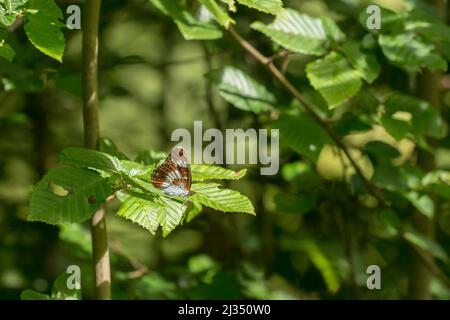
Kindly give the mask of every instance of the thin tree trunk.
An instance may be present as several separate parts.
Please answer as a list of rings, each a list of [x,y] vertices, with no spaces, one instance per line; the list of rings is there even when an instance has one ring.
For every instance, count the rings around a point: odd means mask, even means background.
[[[98,81],[97,77],[98,61],[98,34],[101,0],[88,0],[85,5],[83,24],[83,113],[85,146],[92,149],[96,149],[99,136],[98,93]],[[93,255],[95,286],[95,299],[111,299],[111,287],[109,252],[105,217],[107,213],[103,204],[91,219],[91,228]]]

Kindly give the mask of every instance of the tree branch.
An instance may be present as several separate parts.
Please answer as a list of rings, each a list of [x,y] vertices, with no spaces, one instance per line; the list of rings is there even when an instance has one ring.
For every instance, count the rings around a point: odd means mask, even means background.
[[[342,141],[341,139],[329,124],[318,115],[299,91],[294,86],[275,65],[270,57],[266,57],[247,41],[241,37],[233,27],[229,27],[229,32],[234,39],[249,53],[258,61],[262,64],[265,65],[272,74],[284,87],[290,93],[300,102],[305,109],[320,126],[324,128],[332,139],[340,149],[342,149],[345,154],[354,168],[356,173],[360,178],[367,189],[380,203],[384,207],[389,207],[389,205],[383,198],[380,193],[380,190],[365,177],[361,169],[351,155],[349,150]]]
[[[101,0],[89,0],[85,4],[83,31],[83,112],[84,134],[85,145],[87,148],[96,149],[99,136],[98,93],[98,81],[97,77],[98,65],[98,34]],[[91,220],[91,227],[95,284],[95,293],[96,299],[111,299],[111,288],[109,252],[105,217],[106,213],[105,205],[102,204],[99,209],[93,216]]]

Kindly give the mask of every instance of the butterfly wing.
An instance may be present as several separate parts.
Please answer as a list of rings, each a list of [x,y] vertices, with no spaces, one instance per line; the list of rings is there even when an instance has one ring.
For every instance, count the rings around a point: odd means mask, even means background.
[[[190,165],[186,156],[184,149],[180,148],[175,148],[173,152],[172,153],[172,158],[174,161],[181,176],[182,182],[186,190],[190,193],[191,186],[192,182],[192,177],[191,172]]]
[[[157,188],[161,189],[169,195],[187,197],[192,194],[190,190],[192,182],[191,170],[183,148],[174,148],[171,153],[161,165],[152,172],[152,184]]]

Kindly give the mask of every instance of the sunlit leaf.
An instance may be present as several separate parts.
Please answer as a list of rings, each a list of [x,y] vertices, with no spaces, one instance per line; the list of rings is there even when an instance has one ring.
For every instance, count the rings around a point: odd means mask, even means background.
[[[213,16],[215,20],[226,28],[231,24],[234,23],[234,20],[230,18],[226,12],[217,4],[215,0],[199,0],[200,3],[204,5]]]
[[[235,0],[222,0],[220,1],[224,3],[228,6],[228,10],[232,12],[236,12],[236,9]]]
[[[59,157],[61,162],[77,166],[88,167],[103,170],[117,172],[121,171],[121,164],[119,160],[115,157],[105,153],[89,149],[83,148],[74,147],[70,147],[65,149],[61,152]]]
[[[183,217],[187,207],[186,204],[164,197],[159,198],[159,202],[163,209],[158,212],[158,220],[162,228],[163,236],[166,236],[179,225],[181,224]]]
[[[236,180],[240,179],[244,177],[246,173],[246,169],[242,169],[238,171],[231,170],[216,166],[196,164],[191,164],[191,168],[192,176],[193,181],[216,180]]]
[[[62,13],[59,7],[55,4],[54,0],[34,0],[29,3],[26,17],[25,28],[25,32],[31,43],[37,48],[45,54],[61,62],[64,53],[65,41],[62,30],[65,26],[60,20],[64,19]]]
[[[234,212],[247,213],[255,215],[254,207],[249,199],[245,196],[236,191],[228,189],[221,189],[219,184],[211,183],[199,183],[193,185],[192,190],[196,193],[191,197],[193,201],[197,201],[205,206],[224,212]]]
[[[118,211],[117,210],[117,215],[125,218],[130,220],[135,223],[136,223],[150,231],[154,235],[159,225],[158,215],[161,210],[163,210],[162,206],[156,203],[138,195],[132,195],[128,194],[121,197],[122,204]]]
[[[374,54],[370,53],[363,52],[360,48],[358,44],[354,42],[348,42],[343,45],[343,49],[344,53],[349,61],[351,66],[360,73],[360,77],[369,83],[373,83],[379,75],[381,71],[381,67],[376,58]]]
[[[178,27],[183,36],[187,40],[211,40],[221,38],[223,34],[222,31],[213,24],[208,22],[201,21],[194,16],[184,5],[182,1],[178,0],[169,1],[155,0],[150,0],[151,3],[165,14],[172,18]]]
[[[181,224],[184,213],[186,209],[186,205],[175,200],[164,197],[151,196],[136,192],[129,192],[119,197],[121,199],[122,205],[117,213],[120,216],[130,220],[149,230],[154,235],[159,225],[162,228],[163,236],[167,236],[176,227]]]
[[[100,205],[112,191],[108,181],[96,172],[87,169],[67,167],[68,168],[56,168],[49,171],[44,177],[35,187],[31,195],[30,212],[28,219],[32,221],[40,221],[52,224],[58,224],[82,222],[90,218]]]
[[[260,22],[254,22],[251,26],[252,28],[265,34],[269,37],[276,43],[292,51],[306,54],[319,55],[326,53],[328,42],[328,38],[321,19],[311,17],[305,14],[298,13],[297,11],[290,9],[286,9],[279,13],[272,24],[267,25]]]
[[[335,52],[332,52],[324,58],[315,61],[307,65],[306,70],[307,76],[312,86],[321,93],[331,109],[338,106],[352,97],[357,94],[360,89],[362,84],[360,72],[357,71],[351,68],[347,60],[341,55]]]
[[[203,206],[198,202],[195,202],[195,200],[189,208],[186,214],[186,222],[188,222],[188,223],[198,216],[202,211],[203,210]]]
[[[263,12],[271,14],[275,14],[279,13],[282,9],[282,5],[283,5],[281,0],[238,0],[236,1],[240,3],[251,8],[253,8]]]
[[[253,79],[243,71],[234,67],[228,66],[221,69],[215,70],[207,74],[207,78],[216,86],[219,91],[219,94],[227,101],[238,108],[247,111],[251,111],[255,113],[260,113],[271,109],[276,102],[274,95],[267,90],[264,86]]]
[[[391,35],[380,35],[379,42],[384,54],[391,62],[400,66],[410,71],[418,71],[422,68],[428,68],[431,70],[438,70],[447,71],[447,62],[440,56],[434,52],[435,48],[433,44],[429,44],[422,41],[413,33],[401,33],[403,34]]]

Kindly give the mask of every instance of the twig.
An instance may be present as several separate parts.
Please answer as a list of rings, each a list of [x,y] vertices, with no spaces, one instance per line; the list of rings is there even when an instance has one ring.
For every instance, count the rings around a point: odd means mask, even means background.
[[[84,14],[83,37],[83,116],[85,147],[92,149],[97,149],[97,142],[100,136],[99,131],[98,92],[98,81],[97,77],[98,67],[98,34],[101,0],[91,0],[86,2]],[[101,300],[111,299],[111,283],[109,253],[105,218],[106,214],[105,204],[102,204],[99,209],[95,212],[91,220],[91,228],[93,256],[95,287],[95,298]]]
[[[361,179],[363,183],[370,193],[380,202],[383,207],[389,207],[389,205],[380,194],[380,192],[377,187],[370,182],[364,175],[361,169],[351,155],[350,152],[341,139],[329,124],[318,115],[303,96],[294,86],[274,64],[272,59],[264,55],[260,52],[252,45],[237,33],[234,28],[230,27],[229,31],[232,37],[249,53],[262,64],[267,67],[272,74],[285,88],[288,91],[301,103],[304,108],[320,126],[324,128],[332,139],[340,149],[342,149],[345,154],[354,168],[356,173]]]
[[[270,55],[269,60],[273,62],[274,61],[279,58],[287,57],[292,54],[294,54],[290,51],[284,49],[277,52],[271,56]]]

